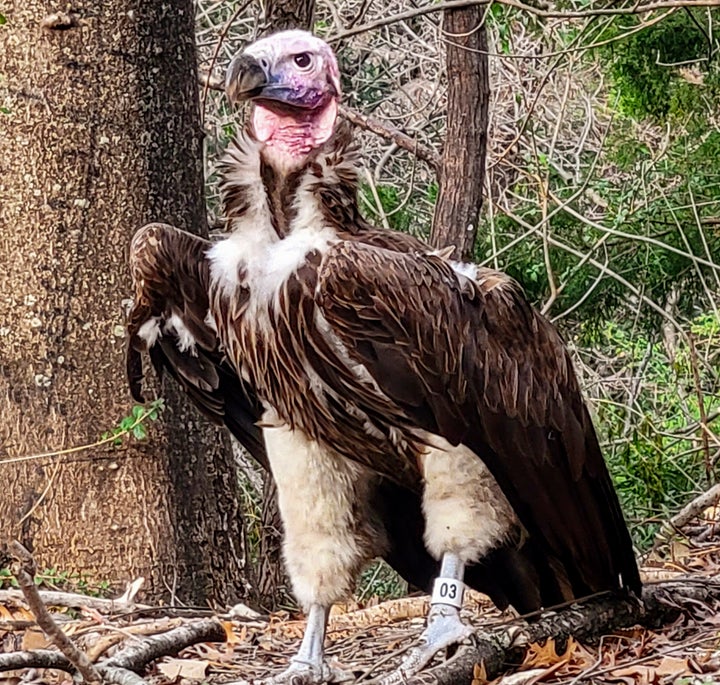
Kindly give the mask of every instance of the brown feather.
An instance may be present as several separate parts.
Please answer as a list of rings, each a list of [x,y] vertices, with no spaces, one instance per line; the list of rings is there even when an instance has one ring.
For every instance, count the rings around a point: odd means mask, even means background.
[[[244,385],[223,359],[217,336],[207,322],[209,306],[209,266],[205,254],[212,243],[165,224],[150,224],[139,230],[132,240],[129,262],[136,290],[135,301],[128,318],[127,372],[132,396],[137,401],[144,401],[142,386],[143,374],[142,354],[148,344],[138,335],[143,325],[156,319],[161,332],[149,351],[151,360],[159,376],[166,372],[180,384],[203,414],[216,423],[224,423],[260,463],[268,466],[260,429],[256,425],[262,410],[253,392]],[[165,327],[172,315],[178,317],[195,340],[195,350],[181,351],[177,334]]]
[[[462,441],[485,461],[531,536],[536,537],[570,582],[575,596],[618,586],[639,590],[639,581],[630,539],[565,347],[554,328],[528,305],[518,285],[503,276],[484,272],[467,295],[468,280],[455,275],[450,266],[438,257],[401,254],[346,240],[329,251],[319,272],[318,304],[332,328],[359,363],[364,364],[385,394],[424,429],[439,434],[456,444]],[[409,400],[398,388],[422,379],[422,394]],[[393,359],[392,367],[378,361],[390,346],[404,359]]]

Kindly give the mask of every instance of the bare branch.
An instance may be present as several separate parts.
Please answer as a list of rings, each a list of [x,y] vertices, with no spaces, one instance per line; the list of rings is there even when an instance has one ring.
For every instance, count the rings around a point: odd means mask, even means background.
[[[720,484],[716,484],[706,491],[691,501],[669,520],[663,524],[657,533],[653,546],[653,550],[666,543],[675,535],[678,530],[709,507],[717,504],[720,500]]]
[[[484,6],[493,2],[517,9],[542,18],[552,18],[563,19],[606,16],[639,15],[659,10],[699,7],[720,7],[720,0],[660,0],[655,2],[637,3],[629,7],[617,8],[602,8],[591,10],[547,10],[514,0],[450,0],[446,2],[425,6],[381,18],[365,24],[345,30],[329,38],[328,42],[334,43],[342,41],[352,36],[416,17],[447,10],[456,9],[477,5]]]
[[[51,616],[41,599],[34,583],[35,562],[28,550],[17,541],[11,541],[8,546],[9,551],[18,562],[13,565],[13,573],[38,624],[48,637],[74,666],[88,683],[102,683],[102,678],[100,674],[84,653],[80,651],[64,633]]]
[[[248,6],[252,0],[246,0],[246,2],[239,4],[232,15],[227,21],[221,31],[211,58],[210,64],[207,73],[212,74],[218,55],[229,30],[233,23]],[[208,91],[210,87],[209,79],[204,86],[201,99],[201,112],[204,119],[204,115]]]
[[[340,115],[355,126],[371,132],[385,139],[410,152],[433,167],[434,171],[438,174],[441,161],[438,153],[397,129],[386,125],[345,106],[340,106]]]

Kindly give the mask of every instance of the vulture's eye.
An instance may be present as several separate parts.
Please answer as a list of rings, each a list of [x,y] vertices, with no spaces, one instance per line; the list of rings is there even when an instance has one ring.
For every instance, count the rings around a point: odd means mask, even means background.
[[[299,68],[304,70],[309,68],[312,64],[312,58],[310,54],[306,52],[296,54],[293,58],[294,62]]]

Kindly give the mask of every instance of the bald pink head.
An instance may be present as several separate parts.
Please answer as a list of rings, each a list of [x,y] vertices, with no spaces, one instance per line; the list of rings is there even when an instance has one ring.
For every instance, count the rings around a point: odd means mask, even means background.
[[[329,139],[336,124],[338,103],[341,91],[339,71],[335,55],[327,43],[305,31],[291,30],[276,33],[253,43],[231,61],[226,76],[226,91],[231,101],[249,100],[253,102],[252,124],[256,137],[267,146],[293,158],[300,159]]]

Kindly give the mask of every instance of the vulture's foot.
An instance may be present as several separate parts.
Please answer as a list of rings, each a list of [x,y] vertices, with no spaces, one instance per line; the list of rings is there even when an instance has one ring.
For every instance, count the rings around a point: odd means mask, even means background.
[[[305,661],[295,658],[284,672],[265,680],[259,681],[255,685],[320,685],[326,683],[339,683],[355,680],[353,675],[332,667],[323,659],[319,661]]]
[[[379,680],[379,685],[398,685],[406,682],[409,678],[422,670],[440,650],[461,643],[471,637],[474,633],[473,629],[462,622],[459,615],[459,610],[454,607],[440,604],[431,607],[428,617],[427,626],[419,638],[419,644],[413,648],[396,670]]]

